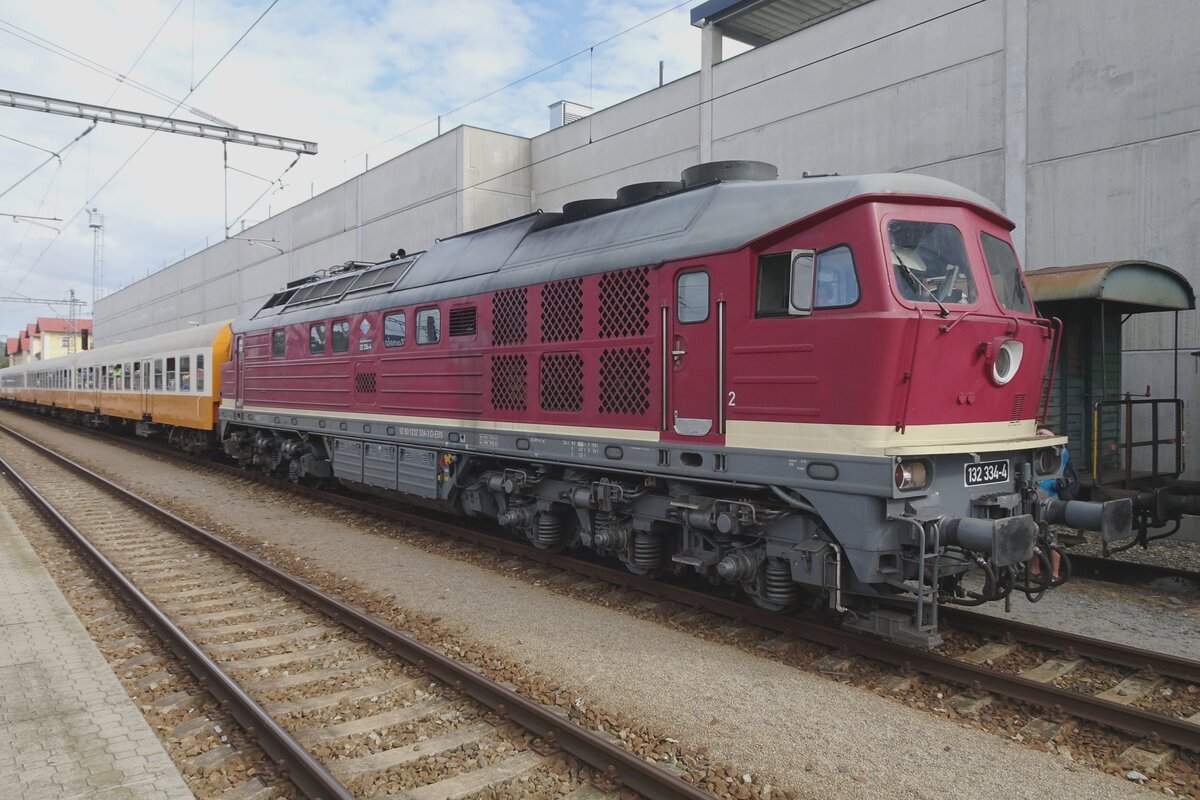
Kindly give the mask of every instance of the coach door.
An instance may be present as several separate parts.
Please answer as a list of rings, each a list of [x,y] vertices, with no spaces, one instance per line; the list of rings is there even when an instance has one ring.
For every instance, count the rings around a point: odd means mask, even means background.
[[[718,353],[718,310],[723,304],[714,304],[708,269],[702,267],[689,267],[678,270],[674,280],[673,303],[666,355],[671,384],[667,407],[670,413],[666,423],[668,431],[682,437],[708,437],[722,433],[719,393],[723,360]]]
[[[152,414],[152,404],[151,391],[152,385],[151,360],[143,360],[140,365],[135,365],[134,379],[135,389],[141,395],[141,414],[144,419],[149,419]]]
[[[240,410],[244,405],[244,376],[245,372],[244,355],[244,336],[240,334],[236,336],[235,353],[236,378],[235,403],[235,407]]]

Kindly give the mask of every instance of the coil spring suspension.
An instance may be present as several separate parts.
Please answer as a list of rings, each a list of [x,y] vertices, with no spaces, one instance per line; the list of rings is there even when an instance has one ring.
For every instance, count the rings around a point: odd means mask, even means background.
[[[655,569],[662,563],[664,547],[663,542],[655,535],[644,533],[639,533],[634,537],[632,563],[645,569]]]
[[[534,542],[535,546],[542,548],[547,548],[555,546],[561,543],[563,534],[563,522],[559,516],[548,512],[542,512],[537,515]]]
[[[767,558],[765,573],[765,597],[772,602],[786,606],[796,601],[798,594],[796,586],[792,579],[790,567],[787,562],[777,558]]]

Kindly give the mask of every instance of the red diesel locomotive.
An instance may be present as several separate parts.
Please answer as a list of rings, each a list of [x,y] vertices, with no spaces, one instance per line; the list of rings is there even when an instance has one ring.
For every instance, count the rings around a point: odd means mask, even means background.
[[[982,603],[1031,586],[1025,563],[1046,557],[1045,525],[1061,521],[1114,536],[1129,535],[1130,502],[1066,503],[1044,495],[1037,483],[1059,475],[1064,439],[1035,436],[1056,329],[1035,314],[1008,234],[1014,225],[982,197],[944,180],[901,174],[775,180],[774,167],[753,162],[718,162],[688,169],[682,181],[626,186],[615,200],[581,201],[440,241],[426,252],[373,264],[355,263],[286,287],[249,318],[234,322],[232,358],[223,369],[221,432],[224,451],[247,466],[404,497],[413,502],[495,520],[543,548],[588,548],[615,556],[636,572],[689,571],[741,588],[760,605],[783,609],[809,602],[846,612],[849,624],[886,636],[934,644],[938,602]],[[887,601],[908,598],[916,612],[895,611]]]

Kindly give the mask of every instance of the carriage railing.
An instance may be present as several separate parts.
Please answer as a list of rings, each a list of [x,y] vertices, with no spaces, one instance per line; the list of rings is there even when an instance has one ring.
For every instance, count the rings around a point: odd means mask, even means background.
[[[1118,486],[1129,489],[1135,481],[1178,477],[1184,469],[1184,402],[1176,398],[1165,399],[1127,398],[1097,400],[1093,405],[1091,471],[1096,486]],[[1114,414],[1120,422],[1115,442],[1101,442],[1107,414],[1110,420]],[[1149,447],[1148,466],[1144,457],[1137,460],[1139,469],[1135,470],[1135,452]],[[1167,409],[1170,421],[1164,425],[1160,411]],[[1150,438],[1138,439],[1134,435],[1143,435],[1148,426]],[[1162,458],[1162,448],[1169,448],[1170,458]]]

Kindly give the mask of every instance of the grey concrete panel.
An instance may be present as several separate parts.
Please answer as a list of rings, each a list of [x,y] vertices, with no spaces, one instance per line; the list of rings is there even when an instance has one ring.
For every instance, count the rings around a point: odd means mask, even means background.
[[[433,197],[454,192],[458,185],[458,140],[463,132],[458,129],[386,162],[362,175],[359,182],[360,204],[359,224],[374,220]]]
[[[358,236],[357,231],[351,230],[318,241],[292,252],[289,268],[290,276],[288,280],[311,276],[314,272],[355,258]]]
[[[1130,3],[1125,0],[1059,0],[1029,4],[1029,159],[1036,162],[1200,129],[1200,99],[1194,65],[1200,62],[1200,5],[1192,0],[1156,0],[1152,3]]]
[[[588,116],[581,120],[544,133],[531,140],[532,162],[540,167],[534,172],[535,184],[544,180],[541,167],[554,159],[578,156],[581,149],[586,150],[589,142],[606,139],[654,121],[665,121],[683,112],[692,111],[691,141],[695,141],[698,134],[698,116],[694,114],[699,92],[699,75],[692,74],[669,84]],[[551,182],[548,189],[561,185]],[[628,158],[623,158],[618,164],[627,162]]]
[[[359,178],[354,178],[299,205],[290,211],[293,236],[291,243],[292,248],[297,248],[312,242],[341,232],[357,225],[357,199]]]
[[[240,274],[241,280],[241,290],[238,297],[231,299],[239,301],[246,296],[258,296],[267,297],[279,290],[290,280],[287,263],[284,259],[276,258],[242,270]],[[209,308],[222,304],[210,303]]]
[[[565,202],[588,197],[613,197],[620,186],[629,183],[656,180],[678,180],[681,169],[697,162],[698,150],[689,158],[672,161],[673,165],[682,165],[664,174],[657,161],[697,147],[698,110],[692,109],[646,126],[629,130],[595,142],[584,151],[534,165],[534,207],[546,210],[559,210]]]
[[[921,174],[944,179],[971,189],[988,198],[1001,207],[1005,192],[1005,153],[1001,151],[990,151],[983,154],[968,156],[935,164],[924,165],[911,171]]]
[[[373,261],[385,260],[389,253],[401,248],[411,253],[426,249],[433,244],[435,237],[447,237],[455,234],[456,198],[453,193],[416,205],[401,213],[378,219],[363,226],[359,232],[363,259]]]
[[[883,139],[905,138],[913,118],[932,117],[953,126],[955,119],[942,117],[954,106],[971,107],[982,101],[1003,103],[1003,95],[995,93],[991,76],[981,82],[977,73],[960,73],[954,82],[935,82],[938,93],[924,102],[907,91],[909,87],[923,87],[922,77],[953,69],[959,65],[1003,50],[1003,3],[990,1],[871,42],[873,31],[861,27],[827,34],[820,25],[762,48],[753,60],[742,57],[715,69],[713,138],[719,139],[791,116],[870,95],[878,111],[873,125],[866,126],[872,138]],[[925,16],[906,7],[902,18],[907,22]],[[925,3],[924,14],[932,15],[946,3]],[[898,95],[895,101],[879,91],[889,87]],[[935,138],[950,141],[950,126]],[[988,113],[988,122],[1001,120],[1000,114]],[[880,16],[888,9],[882,6],[871,13]],[[977,96],[987,86],[985,98]]]
[[[531,187],[531,145],[529,139],[497,132],[468,127],[463,129],[462,189],[467,190],[475,189],[518,197],[528,204]]]
[[[1200,282],[1200,265],[1194,257],[1200,250],[1200,197],[1194,176],[1200,175],[1200,133],[1162,139],[1031,166],[1029,170],[1029,218],[1027,262],[1030,268],[1092,263],[1129,258],[1157,261],[1179,270],[1194,285]],[[1162,324],[1138,319],[1135,329],[1143,334],[1128,343],[1135,348],[1148,349],[1171,345]],[[1200,331],[1197,327],[1196,312],[1181,313],[1181,347],[1200,349]]]
[[[780,120],[776,123],[729,136],[713,143],[716,158],[733,158],[746,152],[777,165],[783,177],[799,177],[804,170],[850,174],[915,169],[1003,148],[1003,58],[990,56],[889,88]]]

